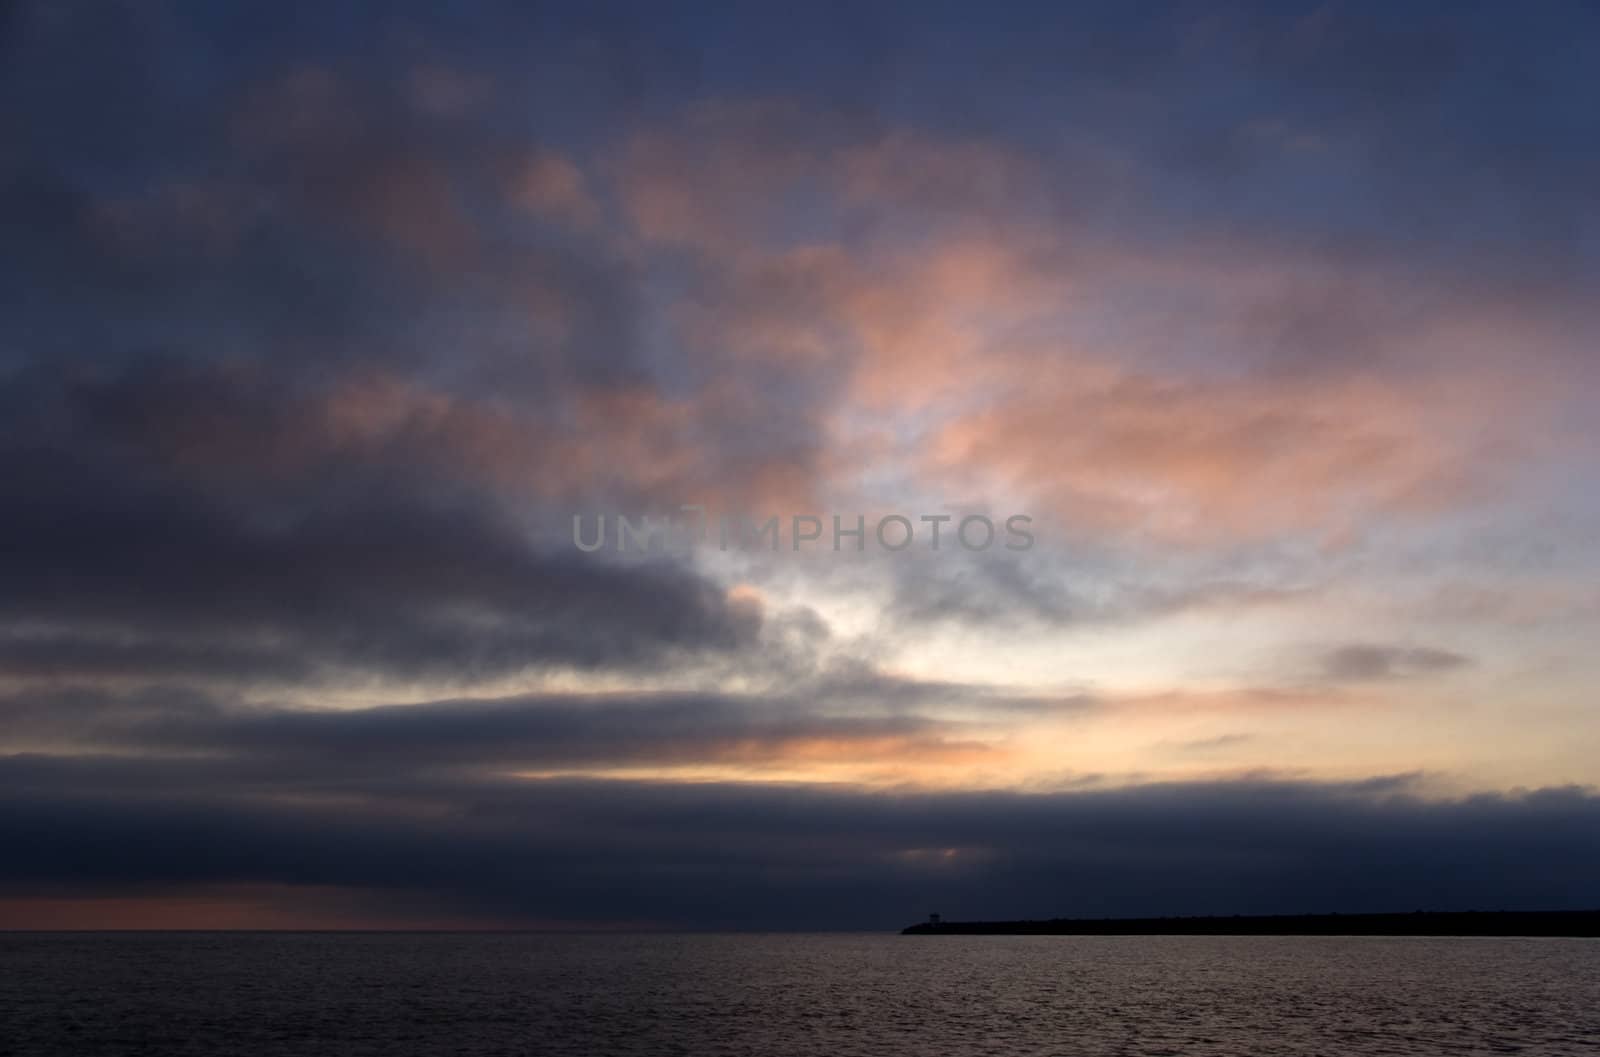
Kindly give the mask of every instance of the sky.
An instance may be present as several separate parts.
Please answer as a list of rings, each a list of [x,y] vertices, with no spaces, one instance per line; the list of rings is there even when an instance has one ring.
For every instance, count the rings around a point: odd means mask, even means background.
[[[943,4],[130,3],[20,1],[0,11],[0,928],[893,928],[923,918],[1600,907],[1600,427],[1599,13],[1580,3]],[[673,529],[620,549],[617,518]],[[717,530],[777,518],[773,539]]]

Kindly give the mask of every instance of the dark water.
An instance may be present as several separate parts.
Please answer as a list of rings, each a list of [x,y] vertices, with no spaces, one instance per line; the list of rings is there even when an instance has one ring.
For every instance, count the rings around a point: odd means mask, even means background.
[[[0,934],[0,1055],[383,1055],[799,1055],[898,1057],[1053,1054],[1600,1054],[1600,940],[1320,938],[904,937],[887,935],[671,936],[197,934],[72,936]]]

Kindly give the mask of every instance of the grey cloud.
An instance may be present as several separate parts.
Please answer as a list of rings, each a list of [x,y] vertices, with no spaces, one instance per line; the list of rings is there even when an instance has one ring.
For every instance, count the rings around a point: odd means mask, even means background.
[[[1171,747],[1188,752],[1207,752],[1248,743],[1256,740],[1256,735],[1245,733],[1226,733],[1215,736],[1170,743]]]
[[[1327,652],[1321,659],[1322,672],[1326,678],[1336,681],[1374,681],[1448,672],[1472,664],[1471,658],[1453,651],[1430,647],[1417,647],[1370,643],[1353,643],[1337,647]]]
[[[952,553],[935,560],[895,565],[890,611],[908,622],[1013,628],[1030,626],[1051,628],[1147,621],[1196,610],[1235,608],[1286,603],[1306,596],[1307,588],[1261,583],[1245,579],[1201,577],[1184,582],[1169,582],[1130,570],[1125,578],[1113,569],[1090,562],[1078,566],[1058,560],[1011,555],[988,555],[968,560]]]

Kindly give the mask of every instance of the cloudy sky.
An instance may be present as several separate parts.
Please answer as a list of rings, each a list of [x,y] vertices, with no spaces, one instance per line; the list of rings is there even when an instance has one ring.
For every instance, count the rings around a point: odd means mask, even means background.
[[[0,926],[895,927],[939,909],[949,917],[1576,907],[1600,904],[1600,426],[1600,138],[1592,8],[1441,3],[1082,4],[212,4],[18,2],[0,17]],[[687,505],[781,523],[780,548],[683,541],[645,553],[575,547],[572,518],[667,516]],[[987,550],[956,545],[954,527],[981,514],[1001,529]],[[889,513],[914,523],[912,545],[888,551],[871,531]],[[822,541],[791,545],[794,516],[819,518]],[[1031,548],[1005,548],[1011,515],[1030,517]],[[831,547],[833,514],[867,536]]]

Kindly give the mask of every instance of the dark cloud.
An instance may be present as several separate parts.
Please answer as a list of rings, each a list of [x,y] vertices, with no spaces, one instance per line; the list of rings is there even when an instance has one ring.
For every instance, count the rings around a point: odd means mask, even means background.
[[[179,753],[233,761],[265,773],[335,776],[351,771],[407,774],[417,770],[471,772],[718,763],[760,764],[792,756],[891,759],[925,763],[947,752],[977,752],[985,748],[957,723],[926,717],[906,708],[910,701],[936,705],[954,700],[984,700],[977,692],[951,686],[902,683],[881,676],[872,684],[890,695],[888,702],[834,696],[832,683],[759,696],[710,693],[549,694],[343,709],[297,709],[229,706],[188,690],[155,688],[122,695],[85,689],[25,692],[0,702],[10,741],[122,753]]]
[[[963,917],[1589,906],[1600,874],[1592,833],[1600,820],[1600,798],[1576,789],[1430,802],[1405,795],[1403,782],[1347,786],[1260,782],[1172,785],[1041,795],[1006,793],[863,793],[841,788],[577,781],[418,783],[407,798],[379,776],[275,798],[246,775],[230,781],[209,764],[174,760],[86,769],[68,760],[13,757],[0,762],[10,798],[0,840],[29,854],[6,858],[0,882],[14,895],[70,884],[81,890],[241,882],[344,886],[429,894],[460,912],[505,919],[633,920],[692,926],[893,927],[921,917],[930,906]]]
[[[26,372],[0,384],[0,406],[13,413],[0,443],[0,473],[7,481],[5,517],[0,518],[0,651],[17,673],[161,673],[188,666],[193,674],[296,680],[351,672],[390,677],[475,678],[545,665],[636,667],[702,651],[731,652],[754,643],[760,614],[731,602],[716,585],[669,559],[619,566],[538,534],[482,489],[427,486],[424,468],[407,478],[403,449],[341,464],[337,451],[325,459],[269,381],[250,402],[227,384],[196,388],[188,375],[101,384],[61,384],[49,373]],[[277,449],[308,443],[311,455],[297,476],[274,471]]]
[[[231,663],[236,675],[293,679],[352,671],[384,676],[486,677],[547,665],[635,667],[660,662],[675,651],[731,651],[753,640],[757,624],[710,584],[679,568],[619,569],[570,554],[540,552],[508,527],[461,512],[393,509],[316,516],[274,529],[255,530],[194,511],[164,510],[158,521],[133,522],[129,511],[72,510],[85,524],[11,522],[0,532],[14,561],[4,567],[9,586],[0,614],[10,626],[0,649],[25,669],[168,669],[195,662],[199,675]],[[63,631],[33,631],[40,622]]]

